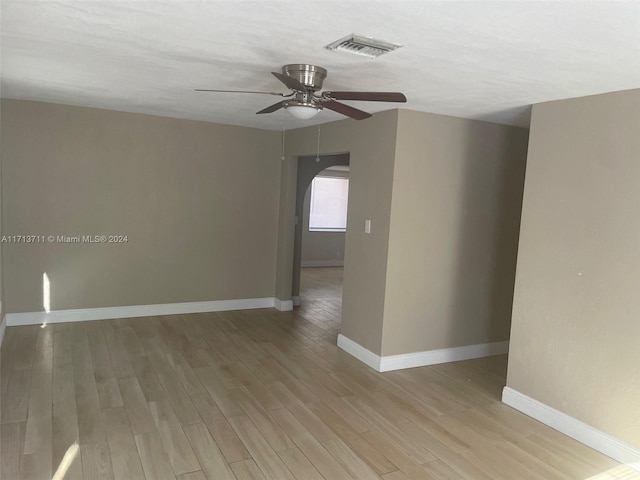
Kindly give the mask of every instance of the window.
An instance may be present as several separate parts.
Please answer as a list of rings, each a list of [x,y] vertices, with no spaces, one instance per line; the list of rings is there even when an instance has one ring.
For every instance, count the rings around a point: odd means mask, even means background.
[[[309,231],[346,232],[346,227],[349,178],[335,177],[324,177],[316,176],[312,182],[311,187],[310,204]]]

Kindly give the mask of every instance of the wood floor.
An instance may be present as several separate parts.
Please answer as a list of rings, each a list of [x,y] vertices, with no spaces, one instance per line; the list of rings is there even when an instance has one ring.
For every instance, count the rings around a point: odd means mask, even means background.
[[[336,348],[340,299],[323,297],[322,279],[311,280],[306,303],[298,310],[282,313],[271,309],[8,328],[1,354],[1,479],[97,479],[264,480],[318,479],[335,480],[475,479],[488,480],[541,479],[636,478],[627,468],[501,404],[498,398],[505,380],[506,360],[505,356],[378,374]]]

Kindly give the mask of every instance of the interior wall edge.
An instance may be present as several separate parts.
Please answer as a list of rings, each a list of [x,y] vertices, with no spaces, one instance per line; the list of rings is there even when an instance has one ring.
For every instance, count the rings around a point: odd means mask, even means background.
[[[7,320],[6,315],[2,315],[2,317],[0,321],[0,348],[2,347],[2,343],[4,338],[5,331],[7,326]]]

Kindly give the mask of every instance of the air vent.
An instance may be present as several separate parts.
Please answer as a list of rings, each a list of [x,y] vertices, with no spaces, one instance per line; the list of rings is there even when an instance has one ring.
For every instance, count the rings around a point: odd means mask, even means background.
[[[373,59],[401,47],[402,45],[395,44],[360,35],[351,34],[324,47],[333,51],[340,51],[363,56]]]

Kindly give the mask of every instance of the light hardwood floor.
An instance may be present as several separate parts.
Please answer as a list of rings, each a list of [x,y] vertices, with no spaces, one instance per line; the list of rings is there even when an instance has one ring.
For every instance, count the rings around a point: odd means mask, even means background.
[[[335,347],[339,321],[339,301],[324,294],[332,288],[316,277],[308,286],[307,303],[293,312],[282,313],[271,309],[145,318],[8,328],[1,354],[1,479],[98,479],[263,480],[312,479],[343,480],[469,479],[494,480],[536,479],[639,478],[630,471],[598,453],[499,403],[505,379],[505,356],[378,374]]]

